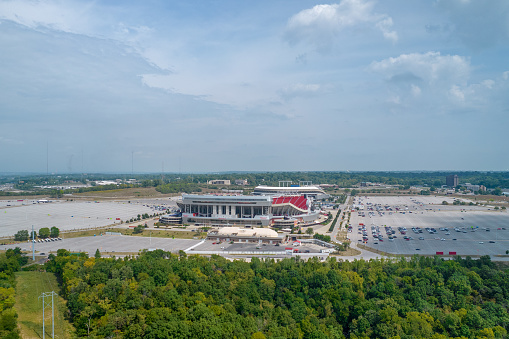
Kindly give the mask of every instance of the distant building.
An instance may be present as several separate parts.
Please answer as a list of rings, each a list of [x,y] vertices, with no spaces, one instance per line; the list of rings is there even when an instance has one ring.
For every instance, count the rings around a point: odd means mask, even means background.
[[[246,179],[236,179],[235,181],[235,185],[239,185],[244,186],[248,185],[248,180]]]
[[[458,177],[457,175],[448,175],[450,176],[446,176],[446,185],[449,187],[454,187],[458,186],[459,182]]]
[[[469,183],[465,183],[464,185],[466,189],[472,192],[481,191],[485,190],[485,187],[482,185],[474,185]]]
[[[243,243],[276,244],[280,244],[284,237],[284,235],[280,235],[275,231],[270,229],[264,228],[253,228],[227,227],[211,230],[207,235],[207,239],[216,241],[221,242],[238,242]]]
[[[207,182],[210,185],[230,185],[231,183],[231,181],[229,180],[211,180]]]

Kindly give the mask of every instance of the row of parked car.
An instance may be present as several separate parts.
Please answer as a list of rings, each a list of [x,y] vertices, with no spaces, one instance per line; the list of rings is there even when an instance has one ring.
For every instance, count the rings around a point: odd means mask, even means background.
[[[62,240],[63,239],[59,237],[57,238],[53,238],[37,239],[31,241],[34,243],[38,242],[39,243],[50,242]],[[28,242],[30,242],[29,240]]]

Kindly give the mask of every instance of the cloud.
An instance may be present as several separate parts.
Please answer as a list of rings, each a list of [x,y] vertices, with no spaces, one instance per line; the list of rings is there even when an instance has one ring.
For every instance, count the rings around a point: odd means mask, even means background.
[[[93,4],[91,3],[80,3],[72,1],[43,1],[6,1],[0,2],[0,18],[12,21],[31,28],[45,27],[66,32],[75,33],[84,33],[88,32],[93,18],[89,14]]]
[[[317,5],[309,9],[305,9],[291,17],[288,22],[285,33],[285,40],[292,45],[302,42],[313,45],[320,51],[328,51],[330,47],[334,43],[341,31],[350,28],[354,28],[367,25],[376,28],[382,32],[385,38],[393,42],[398,41],[398,34],[392,29],[393,23],[392,18],[384,14],[378,14],[373,11],[374,2],[362,0],[344,0],[337,4],[329,4]]]
[[[453,25],[451,33],[464,43],[465,45],[474,50],[482,50],[497,45],[504,45],[509,43],[509,1],[505,0],[474,1],[456,0],[436,0],[437,7],[447,13]]]
[[[452,97],[457,100],[463,102],[465,99],[465,95],[463,91],[456,85],[453,85],[450,90],[449,92]]]
[[[307,84],[297,83],[283,88],[279,90],[279,95],[286,100],[297,97],[306,97],[314,95],[322,88],[319,84]]]
[[[387,75],[388,79],[392,80],[405,81],[413,83],[420,79],[430,85],[447,83],[450,84],[464,84],[469,77],[471,69],[469,59],[458,55],[441,55],[440,52],[428,52],[423,54],[419,53],[403,54],[394,58],[393,57],[377,62],[373,62],[370,67],[371,70]]]
[[[471,77],[472,69],[469,58],[457,55],[442,55],[438,52],[404,54],[370,64],[369,70],[384,76],[387,85],[388,97],[385,101],[392,105],[397,104],[407,107],[417,107],[421,105],[432,106],[439,110],[449,109],[454,106],[481,110],[491,98],[501,98],[504,90],[501,79],[496,80],[486,79],[479,81],[472,81]]]

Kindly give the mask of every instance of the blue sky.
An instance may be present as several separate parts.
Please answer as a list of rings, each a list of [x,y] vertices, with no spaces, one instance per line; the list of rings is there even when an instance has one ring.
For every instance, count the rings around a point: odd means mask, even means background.
[[[6,1],[0,2],[0,172],[45,172],[47,164],[50,172],[160,172],[200,172],[242,170],[246,171],[379,170],[508,170],[509,82],[509,2],[505,0],[386,0],[382,1],[346,0],[335,2],[301,1],[50,1]]]

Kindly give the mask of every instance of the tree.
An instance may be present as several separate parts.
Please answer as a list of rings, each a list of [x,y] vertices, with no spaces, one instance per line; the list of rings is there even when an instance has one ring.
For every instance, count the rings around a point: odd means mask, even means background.
[[[17,241],[24,241],[28,240],[29,236],[29,232],[26,230],[19,230],[14,236],[14,240]]]
[[[313,229],[310,227],[306,229],[306,234],[311,235],[315,234],[314,233]]]
[[[50,235],[50,229],[46,227],[44,228],[39,229],[39,238],[40,238],[44,239],[49,237]]]
[[[95,258],[97,259],[101,258],[101,254],[98,248],[95,253]]]
[[[59,228],[55,227],[51,227],[50,233],[50,237],[54,238],[58,238],[59,236]]]

